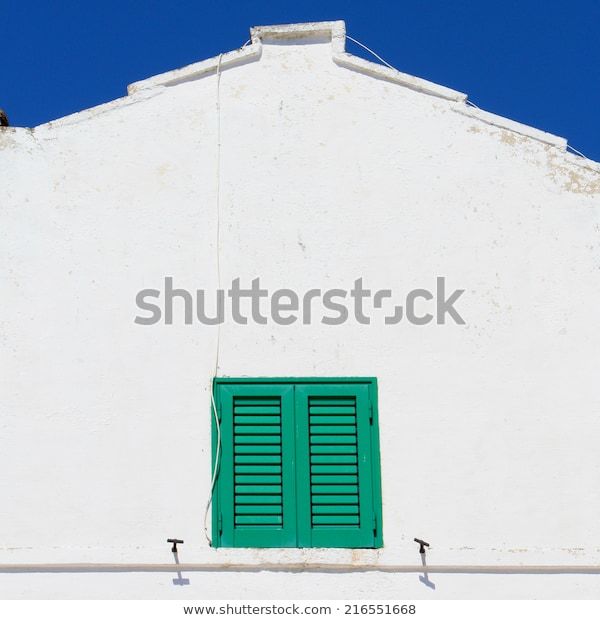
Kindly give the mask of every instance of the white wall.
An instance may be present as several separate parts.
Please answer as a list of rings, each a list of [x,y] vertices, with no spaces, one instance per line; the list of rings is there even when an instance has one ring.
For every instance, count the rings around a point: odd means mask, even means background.
[[[258,277],[269,288],[349,287],[361,275],[372,288],[392,288],[398,295],[416,287],[433,287],[438,274],[465,293],[457,305],[467,325],[356,325],[223,325],[220,334],[220,374],[232,376],[374,376],[378,377],[383,489],[384,549],[378,550],[211,550],[204,537],[202,520],[210,482],[210,379],[215,359],[217,328],[198,325],[135,325],[135,295],[140,288],[159,288],[168,274],[179,287],[216,289],[216,82],[214,71],[176,85],[143,85],[132,96],[31,130],[10,128],[0,131],[0,347],[0,563],[172,562],[167,536],[183,537],[181,562],[351,562],[355,564],[419,564],[415,535],[431,541],[430,564],[474,565],[600,565],[599,365],[600,361],[599,302],[600,167],[565,153],[561,140],[391,81],[387,72],[368,74],[333,61],[330,41],[307,34],[295,41],[264,39],[258,56],[242,64],[221,66],[220,256],[222,284]],[[4,574],[0,570],[0,597],[239,597],[427,597],[595,597],[600,575],[434,575],[435,593],[419,582],[416,574],[241,573],[234,576],[226,573],[191,573],[189,586],[175,587],[164,573]]]

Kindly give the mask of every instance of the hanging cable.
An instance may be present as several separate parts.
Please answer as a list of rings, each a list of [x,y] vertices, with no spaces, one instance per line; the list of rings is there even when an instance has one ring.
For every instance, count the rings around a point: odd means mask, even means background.
[[[370,53],[375,57],[381,62],[389,68],[397,71],[397,69],[387,62],[376,53],[372,50],[363,44],[359,41],[348,35],[346,35],[346,38],[351,41],[358,45]]]
[[[221,62],[223,54],[220,54],[218,58],[216,76],[216,180],[215,188],[216,226],[216,260],[217,282],[217,304],[218,302],[218,293],[221,289],[220,246],[220,179],[221,157],[221,127],[220,94]],[[216,350],[214,370],[210,382],[211,408],[217,433],[217,443],[208,500],[206,506],[204,517],[204,532],[209,545],[212,546],[212,540],[208,532],[207,524],[220,462],[221,440],[221,428],[214,396],[214,379],[218,376],[220,347],[220,323],[217,323],[217,331]]]
[[[578,150],[571,146],[572,145],[567,144],[567,150],[569,150],[585,159],[585,160],[590,161],[591,161],[588,157]]]
[[[376,53],[365,45],[359,41],[348,35],[346,35],[346,38],[366,50],[386,66],[391,69],[398,71],[396,68],[386,61]],[[475,108],[480,109],[476,104],[469,100],[465,100],[465,104]]]

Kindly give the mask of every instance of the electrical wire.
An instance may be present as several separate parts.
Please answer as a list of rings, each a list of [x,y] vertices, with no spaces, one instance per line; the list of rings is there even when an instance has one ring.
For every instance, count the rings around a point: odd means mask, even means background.
[[[387,62],[380,56],[361,42],[346,34],[347,39],[358,45],[370,53],[387,67],[396,71],[399,71],[393,66]],[[477,109],[481,109],[476,104],[469,100],[465,101],[466,105],[468,105]]]
[[[359,41],[348,35],[346,35],[346,38],[351,41],[358,45],[370,53],[385,65],[389,68],[397,71],[397,69],[387,62],[376,53],[372,50]]]
[[[216,185],[215,190],[216,196],[215,200],[216,214],[216,264],[218,292],[221,288],[220,249],[220,184],[221,152],[221,121],[220,98],[221,62],[223,54],[221,53],[218,58],[216,74],[216,106],[217,118],[216,135],[217,139],[216,150]],[[217,332],[216,350],[214,371],[210,382],[211,408],[217,432],[217,443],[209,494],[204,516],[204,532],[209,545],[212,546],[212,540],[208,532],[207,523],[220,463],[221,439],[221,428],[214,396],[214,379],[218,376],[220,345],[220,323],[217,324]]]
[[[218,56],[216,75],[216,100],[217,122],[216,134],[217,138],[216,153],[216,258],[216,263],[218,290],[221,290],[220,247],[220,188],[221,146],[221,120],[220,97],[221,64],[223,53]],[[210,546],[212,546],[212,540],[208,531],[208,516],[212,503],[214,491],[219,469],[221,446],[221,429],[214,394],[214,379],[218,376],[220,345],[220,322],[217,326],[217,337],[215,365],[210,387],[211,399],[211,407],[217,433],[217,440],[215,458],[208,499],[204,516],[204,534]],[[372,54],[385,65],[394,70],[394,68],[373,51],[352,37],[346,37]],[[242,47],[243,50],[252,40],[247,40]]]
[[[578,150],[571,146],[572,145],[567,144],[567,150],[569,150],[587,160],[587,161],[591,161],[588,157]]]
[[[207,522],[214,491],[214,489],[217,477],[220,458],[221,442],[221,429],[214,397],[212,385],[211,386],[211,406],[217,431],[217,441],[215,459],[209,494],[209,498],[206,506],[204,518],[204,530],[205,536],[210,546],[212,546],[212,539],[208,532]]]

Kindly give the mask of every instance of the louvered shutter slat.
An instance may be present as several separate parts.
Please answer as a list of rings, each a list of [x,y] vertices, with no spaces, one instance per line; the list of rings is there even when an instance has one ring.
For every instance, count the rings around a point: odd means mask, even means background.
[[[264,461],[268,454],[264,454],[261,449],[263,444],[268,443],[281,447],[281,404],[279,398],[265,399],[258,405],[250,399],[242,397],[234,397],[233,412],[235,422],[234,431],[234,445],[255,445],[255,453],[250,456],[246,465],[234,461],[234,477],[236,485],[234,496],[234,526],[256,526],[278,525],[282,524],[283,507],[281,466]],[[268,504],[248,503],[248,499],[253,499],[253,492],[247,490],[257,484],[270,485],[270,494],[274,501]],[[258,423],[246,424],[237,424],[238,420],[243,421],[251,416]],[[266,420],[272,423],[266,424]]]
[[[311,482],[311,522],[313,526],[322,524],[335,525],[359,525],[358,508],[358,487],[354,486],[358,481],[358,469],[356,464],[347,464],[342,461],[347,456],[353,457],[353,454],[326,454],[329,458],[328,465],[319,464],[320,454],[313,454],[311,449],[310,460]],[[351,397],[342,401],[337,399],[328,407],[322,399],[309,398],[308,405],[309,437],[312,445],[319,434],[331,439],[343,435],[349,435],[347,445],[357,447],[356,405],[355,399]],[[353,486],[356,490],[343,496],[348,503],[333,502],[329,504],[324,503],[320,494],[321,486],[332,483]],[[348,514],[357,516],[348,520]]]
[[[369,547],[374,545],[373,511],[368,387],[359,385],[330,385],[310,384],[296,387],[296,416],[304,416],[306,423],[305,437],[299,440],[306,442],[304,464],[299,461],[299,472],[297,477],[300,517],[300,539],[303,546],[346,547]]]
[[[223,516],[223,541],[225,545],[238,546],[282,547],[295,545],[295,504],[293,478],[294,439],[293,434],[293,391],[289,386],[255,385],[226,386],[220,394],[223,416],[222,426],[223,434],[222,467],[220,489],[231,489],[220,501],[219,509]]]

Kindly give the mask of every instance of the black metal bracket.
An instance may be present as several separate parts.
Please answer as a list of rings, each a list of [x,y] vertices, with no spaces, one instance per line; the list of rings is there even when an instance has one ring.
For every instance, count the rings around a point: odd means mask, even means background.
[[[170,538],[166,540],[168,543],[172,543],[171,553],[177,553],[177,544],[183,544],[184,542],[183,540]]]
[[[417,538],[414,538],[414,542],[418,543],[420,545],[419,552],[419,553],[425,555],[426,551],[425,547],[430,547],[429,543]]]

